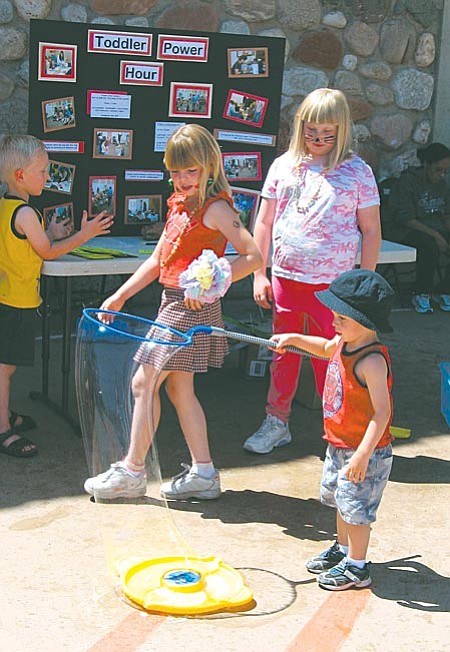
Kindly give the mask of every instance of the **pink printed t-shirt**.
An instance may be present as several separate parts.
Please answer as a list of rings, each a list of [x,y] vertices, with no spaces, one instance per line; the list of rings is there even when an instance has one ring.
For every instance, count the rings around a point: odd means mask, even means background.
[[[262,197],[277,200],[272,235],[273,254],[272,259],[272,273],[276,276],[311,284],[329,283],[342,273],[354,268],[359,242],[359,234],[357,218],[357,210],[379,204],[379,195],[374,175],[369,165],[356,155],[352,155],[334,169],[323,175],[321,167],[304,162],[299,172],[288,152],[276,159],[270,168],[262,190]]]

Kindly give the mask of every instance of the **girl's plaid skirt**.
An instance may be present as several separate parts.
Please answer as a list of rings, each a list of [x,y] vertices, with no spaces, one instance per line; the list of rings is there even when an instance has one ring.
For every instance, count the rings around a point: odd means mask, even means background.
[[[140,346],[134,358],[138,363],[151,365],[159,369],[199,373],[206,372],[209,367],[221,367],[225,356],[228,352],[228,342],[226,337],[220,337],[201,333],[194,336],[192,345],[183,346],[167,361],[168,352],[172,351],[174,347],[162,344],[151,346],[144,343]],[[220,298],[211,304],[205,304],[202,310],[198,311],[188,310],[184,304],[184,289],[164,288],[161,299],[161,303],[156,320],[159,324],[168,326],[183,333],[198,325],[205,325],[223,328],[223,324]],[[181,339],[167,329],[152,328],[147,335],[149,339],[153,338],[160,340],[177,342]]]

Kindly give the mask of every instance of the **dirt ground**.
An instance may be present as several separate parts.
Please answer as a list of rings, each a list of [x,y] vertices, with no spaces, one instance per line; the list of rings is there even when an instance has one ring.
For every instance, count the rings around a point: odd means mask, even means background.
[[[213,647],[220,652],[248,651],[363,652],[405,650],[439,652],[448,650],[450,592],[449,535],[450,464],[449,429],[440,412],[441,376],[439,362],[450,361],[450,314],[417,315],[411,310],[399,308],[391,315],[394,332],[383,339],[390,345],[394,379],[395,426],[411,429],[411,437],[394,442],[395,462],[369,548],[374,583],[370,589],[333,594],[321,590],[303,565],[306,558],[321,551],[334,536],[334,513],[317,501],[324,447],[321,437],[321,409],[310,410],[296,402],[291,420],[292,444],[267,455],[252,455],[242,451],[242,441],[258,427],[263,417],[268,379],[246,379],[238,369],[238,353],[231,354],[224,367],[198,378],[197,389],[207,415],[214,462],[221,472],[224,493],[218,501],[175,503],[172,512],[187,539],[204,554],[215,554],[241,570],[255,594],[256,606],[248,612],[193,618],[154,615],[135,610],[117,596],[106,567],[99,508],[82,492],[87,470],[82,443],[70,426],[41,402],[29,400],[29,391],[40,387],[40,362],[30,371],[19,370],[13,384],[13,408],[34,416],[40,425],[33,435],[41,453],[34,459],[22,460],[0,455],[2,490],[0,518],[3,546],[2,583],[0,617],[0,649],[18,652],[50,650],[104,652],[191,651]],[[179,473],[179,463],[190,459],[171,407],[164,400],[158,445],[163,477]],[[150,498],[142,512],[142,529],[151,549],[162,536],[155,526],[161,507]],[[60,339],[52,340],[51,395],[60,397]],[[247,306],[231,299],[225,310],[234,318],[246,318]]]

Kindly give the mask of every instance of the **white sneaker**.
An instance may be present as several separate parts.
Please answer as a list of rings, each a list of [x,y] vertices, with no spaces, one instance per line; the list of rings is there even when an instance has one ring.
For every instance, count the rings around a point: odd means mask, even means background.
[[[171,479],[172,480],[161,485],[161,495],[169,499],[186,499],[190,498],[205,499],[205,500],[218,498],[221,494],[220,479],[218,471],[210,478],[205,478],[192,471],[189,465],[182,463],[181,466],[185,468],[181,473]]]
[[[430,294],[417,294],[412,297],[412,304],[416,312],[420,314],[433,313],[433,309],[430,302]]]
[[[259,429],[245,441],[243,448],[250,452],[262,454],[269,453],[275,448],[289,444],[292,438],[288,425],[273,415],[268,414]]]
[[[88,494],[93,495],[101,499],[128,498],[135,498],[145,496],[147,488],[147,479],[145,471],[136,476],[130,474],[122,462],[116,462],[105,472],[86,480],[84,484],[84,489]]]

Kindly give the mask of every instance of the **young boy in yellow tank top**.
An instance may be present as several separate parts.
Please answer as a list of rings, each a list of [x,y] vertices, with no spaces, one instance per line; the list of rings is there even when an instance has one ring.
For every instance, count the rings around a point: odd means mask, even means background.
[[[45,232],[42,215],[28,204],[30,196],[40,196],[48,179],[48,156],[43,143],[32,136],[26,135],[4,136],[0,143],[0,178],[7,186],[7,192],[0,200],[0,452],[17,457],[29,457],[37,454],[37,446],[26,437],[22,437],[19,433],[34,428],[37,424],[29,417],[10,411],[10,383],[17,366],[32,366],[34,358],[34,320],[37,308],[41,302],[39,291],[40,275],[43,260],[54,260],[98,235],[108,233],[113,220],[105,211],[88,221],[87,212],[83,212],[80,231],[67,238],[53,242]]]

